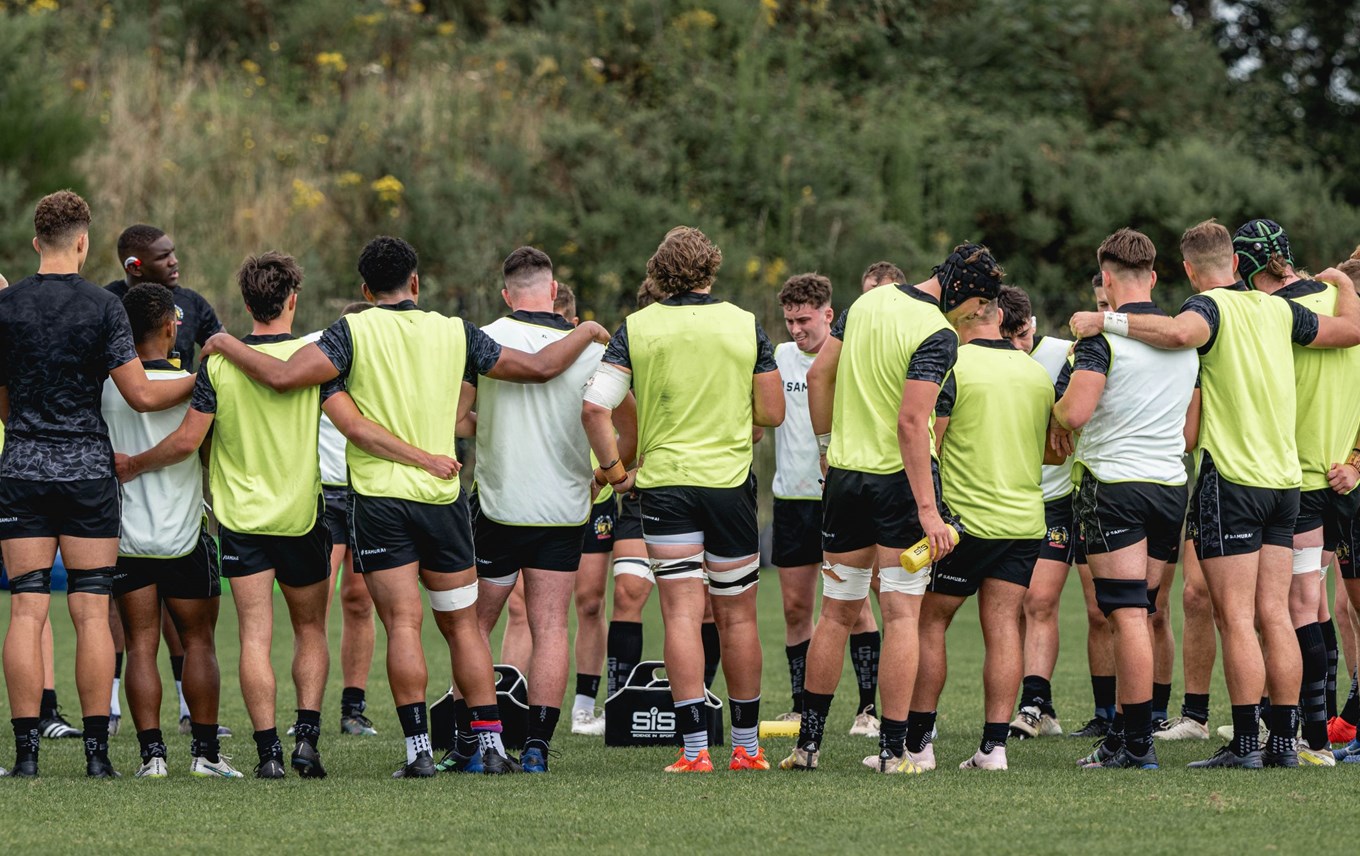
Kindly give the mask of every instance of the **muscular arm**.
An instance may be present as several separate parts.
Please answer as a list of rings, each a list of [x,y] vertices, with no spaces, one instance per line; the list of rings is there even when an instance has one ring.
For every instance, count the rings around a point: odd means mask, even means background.
[[[781,376],[776,370],[753,375],[753,412],[755,425],[763,427],[778,427],[784,421],[785,411],[785,404]]]
[[[1133,338],[1159,348],[1173,350],[1183,350],[1201,347],[1209,341],[1212,331],[1203,317],[1194,312],[1185,311],[1175,316],[1144,314],[1127,316],[1129,325],[1128,337]],[[1104,313],[1092,312],[1078,312],[1072,316],[1070,323],[1071,330],[1077,338],[1087,338],[1098,335],[1104,330]]]
[[[1324,276],[1338,289],[1335,307],[1335,317],[1319,316],[1317,335],[1307,347],[1326,349],[1351,347],[1360,344],[1360,300],[1350,279],[1343,273],[1334,269],[1330,269],[1319,276],[1319,280]]]
[[[599,462],[600,467],[607,470],[616,462],[621,462],[620,444],[615,432],[614,413],[624,405],[611,409],[591,400],[584,400],[582,408],[582,423],[592,450]],[[631,376],[631,369],[622,366],[610,364],[617,370]],[[633,451],[636,452],[636,438],[633,442]]]
[[[926,381],[908,380],[904,382],[902,401],[898,417],[898,440],[906,477],[916,502],[919,521],[931,545],[933,559],[939,559],[952,550],[953,540],[938,510],[932,468],[930,429],[929,423],[940,388],[939,384]]]
[[[213,414],[200,412],[191,408],[187,412],[180,426],[152,448],[133,456],[115,456],[120,482],[126,482],[144,473],[155,471],[178,463],[188,458],[202,445],[215,418]],[[156,381],[157,385],[167,381]]]
[[[133,409],[142,413],[161,411],[185,401],[193,391],[195,379],[192,375],[173,380],[149,380],[139,359],[134,359],[112,370],[109,375],[124,398]]]
[[[839,358],[843,343],[834,337],[828,337],[809,370],[807,375],[809,411],[814,434],[826,434],[832,430],[833,407]]]
[[[634,394],[630,391],[621,404],[612,411],[612,424],[617,436],[617,448],[620,459],[629,470],[637,466],[638,429],[636,401]]]
[[[485,376],[498,380],[526,383],[543,383],[553,379],[570,367],[592,342],[608,342],[610,337],[607,331],[596,322],[589,321],[581,324],[565,337],[533,354],[506,347],[501,349],[500,357]]]
[[[476,394],[476,387],[465,381],[461,383],[457,414],[455,437],[471,438],[476,436],[477,420],[477,414],[472,409]]]
[[[1187,452],[1193,451],[1198,445],[1201,409],[1201,390],[1197,387],[1193,392],[1187,411],[1184,429],[1185,448]]]
[[[319,385],[337,377],[339,373],[331,361],[315,343],[309,343],[292,354],[285,362],[251,347],[222,331],[211,336],[203,347],[204,356],[214,353],[220,354],[239,368],[253,380],[277,392],[284,392]]]
[[[1053,414],[1059,424],[1070,432],[1080,430],[1091,418],[1106,385],[1106,375],[1096,371],[1078,370],[1072,373],[1070,382],[1064,394],[1054,405]]]
[[[387,429],[363,415],[347,392],[330,395],[323,404],[323,409],[339,431],[356,446],[373,456],[422,469],[439,479],[451,479],[455,477],[461,465],[451,457],[430,453],[409,444],[392,434]]]

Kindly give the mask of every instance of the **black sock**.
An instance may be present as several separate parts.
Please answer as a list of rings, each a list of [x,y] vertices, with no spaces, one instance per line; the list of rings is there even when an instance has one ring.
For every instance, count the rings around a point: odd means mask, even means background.
[[[170,658],[173,677],[176,682],[183,682],[183,675],[185,656],[172,656]]]
[[[623,686],[632,670],[641,660],[643,645],[643,626],[641,622],[610,621],[607,634],[606,685],[606,695],[611,695]]]
[[[86,755],[107,755],[108,745],[110,716],[87,716],[83,718],[83,735]]]
[[[1343,721],[1353,726],[1360,724],[1360,678],[1357,677],[1360,672],[1352,672],[1351,684],[1346,703],[1339,714]]]
[[[1132,754],[1140,757],[1146,755],[1151,746],[1152,737],[1153,701],[1137,703],[1127,703],[1123,704],[1124,732],[1124,743]]]
[[[863,712],[868,707],[875,705],[878,682],[878,669],[881,646],[880,633],[876,630],[851,635],[849,639],[850,657],[857,681],[859,692],[858,711]]]
[[[1296,748],[1295,738],[1298,730],[1298,708],[1294,706],[1277,705],[1271,708],[1270,715],[1266,720],[1269,731],[1267,748],[1273,753],[1281,753],[1290,751]]]
[[[1302,683],[1300,695],[1300,706],[1302,713],[1302,735],[1308,746],[1315,750],[1327,749],[1330,744],[1327,733],[1326,690],[1328,661],[1323,625],[1317,621],[1296,629],[1302,658]]]
[[[907,728],[907,720],[897,720],[882,718],[880,722],[880,751],[886,750],[896,757],[901,757],[904,753]]]
[[[340,704],[342,717],[361,715],[366,709],[365,689],[356,687],[343,687]]]
[[[591,675],[578,673],[576,677],[576,695],[584,696],[593,699],[598,695],[601,679],[601,675]]]
[[[39,717],[34,717],[11,718],[16,746],[16,758],[21,761],[27,759],[31,759],[36,761],[40,746]]]
[[[283,752],[276,727],[254,732],[253,736],[259,759],[263,763],[271,758],[282,759]]]
[[[399,706],[395,709],[405,737],[415,737],[428,732],[428,716],[426,702],[417,702]]]
[[[804,748],[819,749],[822,741],[826,722],[833,695],[816,693],[804,690],[804,703],[797,746]]]
[[[931,741],[931,733],[934,729],[937,715],[936,711],[921,712],[917,711],[909,711],[907,721],[906,748],[913,753],[921,753]]]
[[[1339,658],[1338,642],[1333,621],[1329,620],[1325,623],[1319,622],[1327,652],[1326,697],[1326,715],[1329,720],[1337,714],[1337,681]]]
[[[1047,679],[1037,675],[1026,675],[1023,679],[1019,707],[1029,706],[1038,707],[1042,713],[1054,714],[1052,699],[1051,682]]]
[[[453,709],[456,729],[455,736],[455,750],[459,755],[470,757],[478,752],[478,740],[472,730],[472,712],[465,699],[460,698],[455,700]]]
[[[1161,721],[1168,718],[1168,709],[1173,685],[1169,683],[1158,683],[1154,682],[1151,703],[1151,715],[1154,720]]]
[[[56,689],[44,689],[43,692],[41,706],[41,718],[54,718],[58,713],[58,706]]]
[[[803,709],[803,694],[807,656],[811,640],[805,640],[794,645],[785,647],[789,669],[792,698],[792,711],[801,713]]]
[[[524,748],[527,749],[536,744],[546,755],[561,713],[560,708],[540,705],[530,706],[528,714],[528,723]]]
[[[124,658],[124,652],[115,652],[114,659],[115,664],[114,677],[116,679],[120,679],[122,675]]]
[[[1272,710],[1272,705],[1268,696],[1263,696],[1260,701],[1258,708],[1258,720],[1269,723]]]
[[[1235,704],[1231,707],[1234,736],[1229,746],[1233,753],[1240,756],[1260,749],[1258,729],[1259,725],[1258,704],[1251,704],[1239,705]]]
[[[1183,704],[1181,710],[1181,715],[1200,723],[1207,724],[1210,713],[1208,693],[1200,694],[1195,694],[1187,692],[1184,696]]]
[[[213,763],[219,762],[220,744],[217,723],[199,723],[191,721],[191,756],[196,757],[202,757]]]
[[[1116,700],[1116,678],[1112,675],[1092,675],[1090,679],[1093,693],[1095,712],[1097,716],[1111,722],[1115,715]]]
[[[140,755],[144,764],[153,757],[166,758],[167,754],[167,748],[164,742],[162,731],[158,728],[141,731],[136,734],[140,748]]]
[[[979,748],[982,753],[988,754],[996,748],[1005,748],[1009,731],[1009,722],[985,722]]]
[[[1124,744],[1126,724],[1124,712],[1117,708],[1114,713],[1110,728],[1105,737],[1103,744],[1105,749],[1110,752],[1116,751]]]
[[[298,742],[309,742],[315,749],[319,740],[321,715],[320,711],[312,710],[298,709],[294,730],[295,736]]]
[[[710,688],[715,680],[720,662],[721,648],[719,633],[715,622],[706,622],[701,625],[701,633],[704,655],[704,680],[706,688]]]

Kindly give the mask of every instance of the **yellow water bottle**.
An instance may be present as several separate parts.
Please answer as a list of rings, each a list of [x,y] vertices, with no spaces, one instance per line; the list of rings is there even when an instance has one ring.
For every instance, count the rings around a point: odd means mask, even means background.
[[[929,538],[923,538],[903,552],[900,557],[903,568],[910,573],[918,572],[930,563],[931,555]],[[957,545],[959,541],[959,529],[953,524],[949,527],[953,543]]]

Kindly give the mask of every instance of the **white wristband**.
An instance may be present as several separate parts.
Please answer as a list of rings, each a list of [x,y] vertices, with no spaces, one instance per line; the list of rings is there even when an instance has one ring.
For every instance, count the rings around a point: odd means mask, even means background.
[[[829,431],[828,433],[816,435],[817,444],[819,450],[819,454],[824,455],[827,453],[831,440],[831,434]]]
[[[1129,323],[1127,313],[1109,312],[1104,312],[1104,320],[1103,327],[1104,331],[1127,337],[1129,332]]]

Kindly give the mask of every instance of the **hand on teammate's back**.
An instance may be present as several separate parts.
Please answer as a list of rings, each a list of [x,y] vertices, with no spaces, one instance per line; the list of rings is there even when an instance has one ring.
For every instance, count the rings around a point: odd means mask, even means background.
[[[204,358],[216,353],[220,353],[219,344],[225,339],[231,338],[229,333],[223,330],[209,336],[200,349],[201,357]]]
[[[433,455],[424,468],[429,473],[439,479],[448,480],[455,478],[461,469],[461,463],[454,458],[443,455]]]
[[[1360,472],[1355,465],[1347,463],[1333,464],[1328,474],[1329,485],[1334,492],[1344,495],[1350,493],[1360,481]]]
[[[132,460],[129,455],[121,453],[114,453],[114,464],[117,477],[120,483],[126,483],[135,478],[138,474],[134,469],[132,465]]]
[[[585,321],[580,324],[578,329],[586,329],[593,340],[601,344],[606,344],[611,340],[611,335],[608,330],[596,321]]]
[[[1077,339],[1094,337],[1104,331],[1104,314],[1099,312],[1077,312],[1071,318],[1069,324],[1072,333]]]

